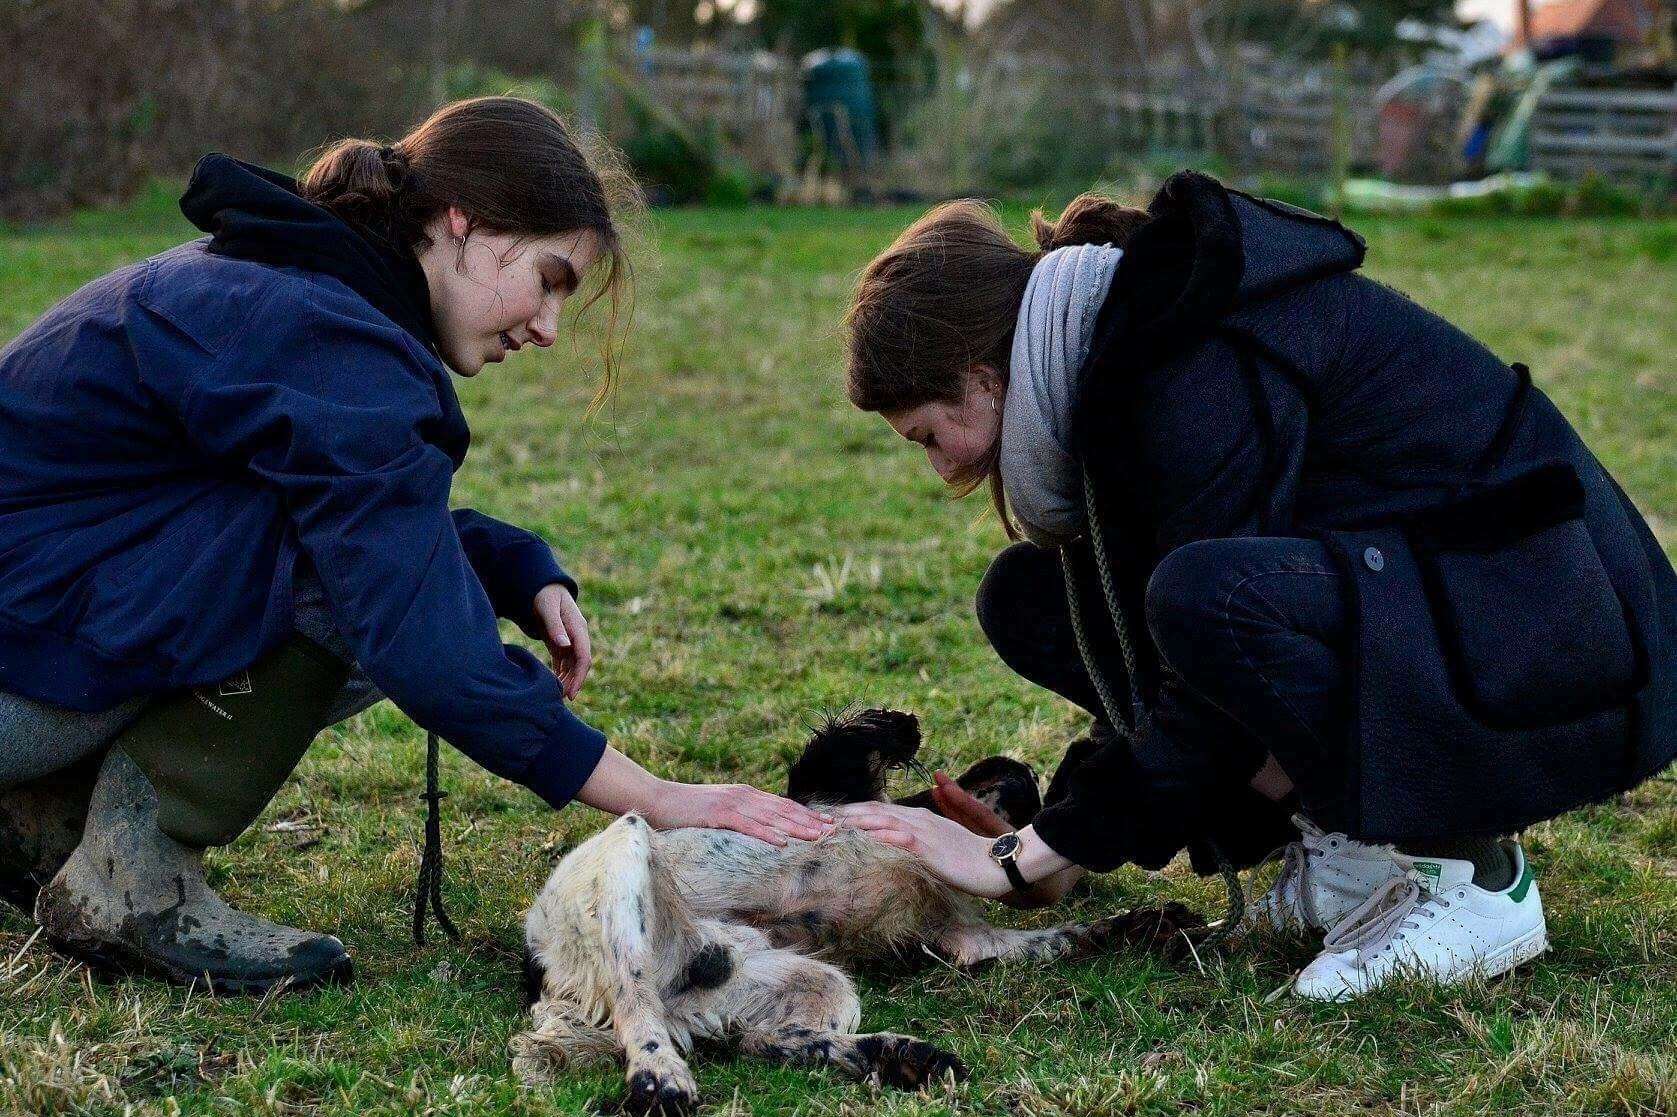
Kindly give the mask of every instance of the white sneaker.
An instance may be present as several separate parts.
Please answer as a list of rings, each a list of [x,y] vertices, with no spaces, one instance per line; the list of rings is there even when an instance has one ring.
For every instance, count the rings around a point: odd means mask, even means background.
[[[1396,976],[1418,976],[1443,984],[1454,984],[1474,975],[1495,976],[1539,955],[1547,948],[1546,927],[1538,888],[1520,845],[1510,840],[1502,843],[1514,864],[1514,884],[1495,893],[1472,885],[1473,863],[1463,860],[1415,857],[1394,852],[1393,859],[1407,871],[1405,877],[1388,882],[1327,933],[1323,952],[1303,969],[1294,983],[1297,994],[1313,1000],[1342,1001],[1370,992]]]
[[[1283,866],[1270,890],[1248,911],[1248,924],[1265,919],[1277,930],[1296,933],[1323,932],[1365,901],[1379,887],[1404,875],[1405,870],[1394,861],[1391,846],[1365,844],[1350,839],[1343,833],[1325,833],[1303,816],[1295,814],[1292,820],[1302,833],[1301,840],[1287,844],[1281,851]]]

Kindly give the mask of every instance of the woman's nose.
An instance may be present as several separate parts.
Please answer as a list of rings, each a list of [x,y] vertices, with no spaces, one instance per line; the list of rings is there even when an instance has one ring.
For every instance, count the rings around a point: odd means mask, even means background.
[[[549,300],[543,307],[527,324],[531,342],[540,347],[549,347],[556,341],[559,315],[559,309],[562,304],[559,300]]]

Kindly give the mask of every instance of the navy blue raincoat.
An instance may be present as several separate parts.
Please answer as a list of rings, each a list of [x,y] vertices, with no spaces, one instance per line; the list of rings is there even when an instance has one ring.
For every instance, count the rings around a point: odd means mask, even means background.
[[[299,197],[289,179],[222,156],[207,156],[195,174],[182,208],[209,236],[97,279],[58,304],[0,352],[0,689],[73,709],[101,710],[129,697],[218,681],[248,666],[291,634],[293,577],[300,563],[312,566],[360,666],[398,707],[490,770],[527,786],[556,807],[571,799],[599,761],[606,739],[567,709],[554,673],[523,649],[501,643],[495,617],[508,617],[538,636],[532,598],[546,584],[574,585],[542,538],[469,510],[449,510],[450,482],[466,455],[470,435],[445,366],[435,351],[423,276],[413,259]]]

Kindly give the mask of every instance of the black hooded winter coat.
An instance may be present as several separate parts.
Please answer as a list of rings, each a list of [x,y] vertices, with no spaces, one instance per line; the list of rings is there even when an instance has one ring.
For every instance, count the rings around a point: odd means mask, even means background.
[[[1530,376],[1396,291],[1357,274],[1366,245],[1337,221],[1230,190],[1203,174],[1184,172],[1168,180],[1126,248],[1082,374],[1074,430],[1093,485],[1125,624],[1135,649],[1138,690],[1153,714],[1132,750],[1124,741],[1068,758],[1067,797],[1042,812],[1036,830],[1058,852],[1095,870],[1161,856],[1156,837],[1211,824],[1194,814],[1194,796],[1162,792],[1158,766],[1196,743],[1156,739],[1173,720],[1143,613],[1148,577],[1168,552],[1194,540],[1248,535],[1321,539],[1353,587],[1352,728],[1342,795],[1314,821],[1372,842],[1510,831],[1627,789],[1665,766],[1677,751],[1677,575],[1641,515]],[[1100,600],[1083,603],[1087,624],[1114,627]]]

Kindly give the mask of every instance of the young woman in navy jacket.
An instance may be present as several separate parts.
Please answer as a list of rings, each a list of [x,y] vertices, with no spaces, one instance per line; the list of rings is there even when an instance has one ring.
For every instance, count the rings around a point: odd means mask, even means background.
[[[207,236],[96,280],[58,304],[0,352],[0,893],[34,913],[52,942],[93,961],[244,991],[348,978],[350,958],[336,937],[285,928],[231,909],[204,885],[202,851],[236,838],[270,800],[319,730],[385,696],[492,772],[523,784],[556,808],[575,798],[613,814],[638,809],[656,826],[719,825],[779,842],[818,835],[822,820],[801,806],[744,786],[679,785],[650,776],[568,708],[589,674],[592,647],[574,583],[539,536],[449,504],[451,477],[464,461],[470,436],[450,380],[555,338],[562,306],[594,271],[615,312],[625,266],[606,184],[551,111],[519,98],[485,98],[446,106],[394,146],[343,140],[297,181],[219,154],[200,161],[181,205]],[[507,617],[551,650],[553,669],[499,639],[496,617]]]

